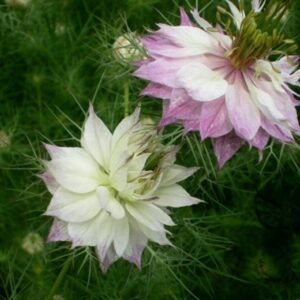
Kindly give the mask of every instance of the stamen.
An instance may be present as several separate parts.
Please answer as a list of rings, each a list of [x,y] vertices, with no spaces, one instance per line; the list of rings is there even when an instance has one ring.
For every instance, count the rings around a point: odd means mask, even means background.
[[[225,54],[230,58],[232,65],[239,69],[247,68],[248,67],[256,61],[254,60],[265,58],[277,51],[283,52],[282,50],[277,48],[285,47],[285,54],[292,53],[297,50],[298,47],[292,39],[286,39],[284,35],[282,34],[280,29],[282,18],[286,13],[291,4],[292,0],[270,0],[264,11],[258,12],[251,10],[243,20],[242,24],[233,41],[232,49]],[[223,11],[220,8],[219,11]]]

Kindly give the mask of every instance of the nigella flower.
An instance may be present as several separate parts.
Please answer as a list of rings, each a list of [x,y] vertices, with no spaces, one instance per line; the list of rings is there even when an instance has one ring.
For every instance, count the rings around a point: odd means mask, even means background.
[[[45,214],[54,217],[54,221],[48,237],[48,241],[71,241],[73,246],[94,246],[100,261],[101,269],[105,272],[112,263],[121,257],[135,264],[140,267],[142,253],[149,240],[162,245],[170,244],[165,225],[172,226],[173,222],[166,207],[181,207],[195,204],[202,201],[191,196],[177,183],[192,175],[198,168],[187,168],[174,164],[176,152],[176,148],[165,147],[159,143],[155,130],[144,125],[139,120],[139,109],[120,123],[112,134],[91,108],[83,130],[80,147],[60,147],[52,145],[45,145],[51,157],[50,161],[45,162],[46,172],[41,176],[53,196]]]
[[[173,122],[183,123],[186,132],[199,131],[201,138],[212,138],[215,152],[220,167],[246,142],[262,152],[271,137],[283,142],[293,142],[293,133],[299,134],[300,130],[295,107],[297,102],[295,98],[296,93],[292,90],[290,85],[299,86],[300,71],[296,71],[298,57],[284,55],[297,49],[292,40],[285,39],[278,27],[291,1],[273,0],[268,2],[255,0],[252,3],[252,9],[246,16],[241,0],[239,9],[231,2],[227,0],[231,13],[222,8],[218,10],[230,18],[225,22],[219,17],[221,23],[214,27],[201,17],[196,11],[192,12],[194,24],[182,9],[181,11],[181,26],[174,26],[159,24],[159,29],[142,38],[142,42],[149,55],[148,59],[141,62],[135,76],[151,81],[141,94],[164,99],[164,107],[161,127]],[[280,55],[279,59],[273,61],[274,55]],[[286,52],[282,52],[282,46],[287,47]],[[233,20],[235,32],[231,31]]]

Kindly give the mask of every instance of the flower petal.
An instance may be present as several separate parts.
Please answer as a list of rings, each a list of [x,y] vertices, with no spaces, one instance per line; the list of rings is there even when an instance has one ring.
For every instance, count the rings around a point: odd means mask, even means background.
[[[150,228],[139,223],[138,225],[141,230],[148,239],[161,245],[172,245],[172,244],[168,239],[166,236],[166,231],[154,231],[150,229]]]
[[[285,119],[284,115],[278,110],[271,96],[253,82],[253,80],[248,76],[243,77],[245,78],[249,92],[250,92],[252,100],[263,114],[270,120],[275,122],[279,122]],[[259,84],[258,80],[255,82]]]
[[[185,56],[189,56],[200,55],[211,52],[214,52],[218,50],[218,46],[215,40],[211,38],[211,36],[203,30],[199,28],[195,27],[187,26],[172,26],[163,24],[159,24],[160,29],[158,33],[164,36],[178,46],[184,48]]]
[[[156,196],[160,199],[152,201],[155,204],[160,206],[171,207],[181,207],[193,205],[194,205],[204,201],[193,197],[189,195],[185,189],[179,185],[175,184],[174,185],[162,187],[158,188],[155,193],[154,196]]]
[[[140,269],[141,267],[141,257],[144,249],[147,244],[148,240],[144,233],[140,230],[138,223],[132,220],[130,220],[130,228],[129,241],[126,249],[123,255],[123,258],[134,264]]]
[[[115,231],[114,238],[113,242],[115,251],[116,251],[117,255],[121,257],[126,249],[128,245],[129,239],[129,225],[127,217],[125,217],[119,220],[116,220],[114,225],[115,227]]]
[[[269,139],[269,135],[265,130],[261,129],[260,128],[256,135],[250,142],[250,144],[260,150],[263,150],[267,144]]]
[[[183,7],[181,7],[180,10],[180,20],[181,24],[179,25],[184,26],[193,26],[193,25],[191,21],[188,16]]]
[[[98,214],[100,210],[100,206],[95,192],[90,193],[86,194],[79,194],[73,193],[67,190],[60,187],[54,194],[52,199],[45,213],[47,215],[53,216],[58,218],[66,222],[83,222],[91,219]]]
[[[237,28],[239,29],[241,26],[242,22],[245,17],[245,13],[244,12],[239,10],[231,1],[227,0],[226,1],[230,9],[233,16],[233,20],[235,23]]]
[[[162,84],[168,87],[176,88],[179,87],[176,75],[177,71],[189,61],[186,59],[178,59],[174,60],[166,58],[160,58],[147,64],[142,65],[139,69],[134,72],[134,75],[140,78],[148,80],[158,84]]]
[[[228,86],[227,81],[217,72],[213,71],[209,68],[202,64],[198,63],[194,63],[185,66],[180,69],[177,73],[177,79],[181,86],[186,89],[188,93],[194,100],[201,101],[210,101],[219,98],[225,94]]]
[[[47,169],[59,184],[70,191],[77,193],[86,193],[90,192],[96,188],[100,184],[106,182],[105,176],[101,172],[98,165],[94,159],[84,150],[80,148],[70,148],[68,151],[68,156],[56,159],[45,163]]]
[[[213,142],[214,151],[217,158],[219,167],[220,169],[224,167],[225,162],[231,158],[238,150],[241,146],[242,144],[242,140],[233,132],[230,133],[224,136],[217,138],[214,139]]]
[[[100,268],[103,273],[106,273],[108,269],[119,257],[112,246],[110,246],[105,252],[105,256],[102,255],[103,251],[103,248],[101,247],[96,247],[96,253],[100,261]]]
[[[184,180],[192,175],[197,171],[200,169],[197,167],[190,168],[186,168],[186,167],[175,164],[171,166],[162,171],[163,172],[163,176],[161,182],[160,181],[160,186],[165,186],[172,185],[176,183]]]
[[[226,134],[230,132],[233,128],[231,123],[229,120],[226,106],[224,100],[218,98],[218,100],[207,102],[203,104],[201,112],[199,119],[199,127],[201,138],[204,139],[207,137],[218,137]]]
[[[68,233],[67,228],[67,223],[55,218],[52,224],[47,240],[48,242],[65,241],[70,241],[71,239]]]
[[[262,118],[262,128],[269,134],[273,137],[281,141],[288,142],[293,142],[293,138],[291,132],[288,133],[283,131],[278,125],[274,124],[273,124],[268,120],[266,118]]]
[[[163,85],[158,84],[154,83],[149,83],[146,87],[141,93],[140,95],[143,96],[149,96],[158,98],[163,99],[168,99],[171,97],[172,89]]]
[[[44,173],[37,175],[40,179],[42,179],[46,186],[49,192],[53,195],[58,188],[59,186],[58,182],[55,179],[52,175],[52,174],[48,172],[44,172]]]
[[[113,238],[113,224],[112,219],[107,212],[103,210],[92,219],[88,221],[80,223],[68,223],[68,232],[72,240],[74,246],[96,246],[100,244],[108,244],[107,248],[108,248]],[[108,238],[110,236],[111,240]]]
[[[90,106],[89,115],[85,123],[83,134],[81,140],[81,144],[84,149],[91,154],[94,158],[104,169],[108,170],[108,159],[110,156],[111,143],[112,135],[106,126],[102,121],[95,113],[92,106]]]
[[[164,231],[164,228],[162,224],[165,224],[170,226],[175,225],[169,216],[165,213],[159,208],[149,203],[145,203],[140,201],[138,202],[132,203],[128,203],[126,204],[126,208],[131,215],[135,220],[151,229],[151,230],[156,231],[160,231],[160,232]]]
[[[202,29],[206,30],[213,27],[211,24],[201,17],[200,16],[197,10],[195,9],[191,11],[191,13],[194,19],[197,23]]]
[[[234,81],[228,88],[227,92],[225,96],[228,113],[231,122],[234,128],[237,135],[247,140],[252,140],[255,136],[261,124],[260,113],[253,102],[253,101],[243,82],[240,72],[236,72]]]
[[[111,192],[105,187],[99,186],[96,190],[98,200],[100,204],[101,208],[108,212],[113,218],[118,219],[122,219],[125,215],[125,211],[123,207],[119,202],[119,201],[115,199]]]

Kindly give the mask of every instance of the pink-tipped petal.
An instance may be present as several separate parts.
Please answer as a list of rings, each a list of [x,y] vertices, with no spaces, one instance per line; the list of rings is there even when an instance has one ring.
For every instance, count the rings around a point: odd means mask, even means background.
[[[104,251],[105,253],[104,257],[103,254],[103,248],[99,247],[96,248],[96,253],[99,258],[100,262],[100,268],[103,273],[106,273],[111,264],[113,264],[119,257],[116,253],[112,246],[106,250]]]
[[[273,124],[268,120],[266,118],[262,118],[262,128],[269,134],[280,141],[287,142],[293,142],[293,138],[291,132],[284,132],[278,125],[274,124]]]
[[[228,88],[225,98],[229,117],[237,135],[244,139],[248,141],[252,140],[255,136],[258,130],[261,125],[261,120],[260,113],[253,102],[243,80],[243,78],[240,72],[236,71],[234,75],[233,82]]]
[[[56,218],[55,218],[51,227],[47,240],[48,242],[65,241],[70,241],[71,239],[68,233],[67,228],[67,223],[64,222]]]
[[[140,94],[142,96],[148,96],[155,97],[163,99],[170,99],[170,98],[172,94],[172,89],[167,87],[166,86],[154,83],[149,83]]]
[[[47,172],[45,172],[41,174],[37,175],[40,179],[42,179],[48,190],[52,195],[55,193],[59,186],[58,182],[55,179],[51,173],[46,171]]]
[[[263,150],[266,146],[268,142],[269,138],[269,134],[264,130],[263,129],[259,129],[259,130],[254,138],[250,142],[250,144],[260,150]]]
[[[193,26],[193,25],[186,12],[182,6],[180,9],[180,17],[181,25],[184,26]]]
[[[213,142],[214,151],[218,161],[218,165],[220,169],[223,168],[224,164],[238,151],[242,144],[242,139],[237,136],[234,132],[232,132],[224,136],[217,138],[214,139]]]

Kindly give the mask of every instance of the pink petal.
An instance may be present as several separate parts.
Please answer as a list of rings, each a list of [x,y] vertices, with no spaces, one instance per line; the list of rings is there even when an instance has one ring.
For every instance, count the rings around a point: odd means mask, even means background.
[[[183,7],[180,8],[180,13],[181,25],[184,26],[193,26],[192,22],[191,21],[188,16]]]
[[[267,144],[269,139],[269,135],[265,130],[261,129],[260,128],[253,140],[250,141],[250,144],[260,150],[263,150]]]
[[[198,119],[199,120],[200,113],[201,111],[202,103],[190,100],[182,103],[180,105],[173,107],[169,107],[167,111],[165,111],[164,116],[166,118],[172,118],[180,121],[181,120],[188,120],[186,121]]]
[[[199,120],[185,120],[184,122],[183,120],[184,132],[185,136],[188,133],[192,131],[198,131],[200,126],[200,124]]]
[[[288,134],[282,131],[278,125],[274,124],[273,124],[265,118],[262,118],[262,128],[269,134],[273,137],[281,141],[288,142],[293,142],[293,138],[290,132],[289,134]]]
[[[171,59],[161,58],[147,64],[143,65],[137,70],[134,73],[134,75],[140,78],[148,80],[160,84],[165,85],[169,87],[175,88],[179,87],[178,85],[176,73],[186,62],[188,60],[180,59],[173,60]]]
[[[203,140],[207,137],[219,137],[224,135],[228,133],[232,130],[232,126],[228,118],[228,115],[224,100],[222,98],[217,100],[209,102],[203,103],[201,112],[200,117],[200,133]]]
[[[140,95],[144,96],[148,96],[155,97],[162,99],[170,99],[172,94],[172,89],[163,85],[154,83],[149,83],[146,87],[141,93]]]
[[[242,139],[237,136],[234,132],[233,132],[221,137],[213,139],[213,143],[214,151],[218,161],[219,169],[223,168],[224,165],[226,161],[227,161],[238,151],[242,144]]]
[[[228,112],[229,118],[234,128],[237,135],[249,141],[254,138],[261,124],[260,113],[254,104],[248,91],[243,81],[242,74],[237,70],[233,76],[233,82],[228,88],[227,92],[225,96]]]
[[[260,81],[259,84],[262,89],[264,89],[264,91],[270,95],[274,102],[274,104],[277,108],[287,120],[290,124],[289,125],[290,129],[297,131],[299,130],[299,124],[297,114],[294,103],[293,102],[294,97],[292,97],[286,92],[280,92],[274,88],[272,82],[264,81]]]

